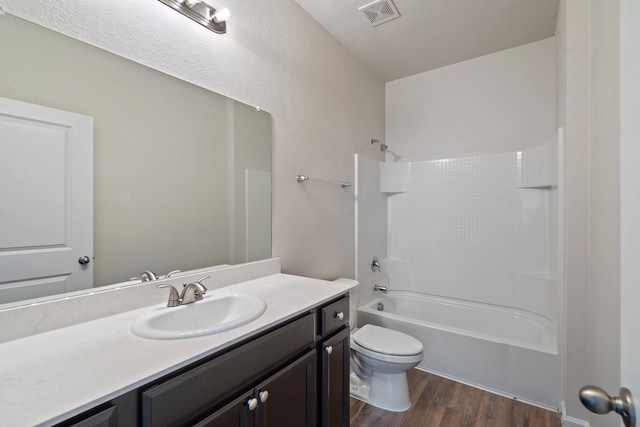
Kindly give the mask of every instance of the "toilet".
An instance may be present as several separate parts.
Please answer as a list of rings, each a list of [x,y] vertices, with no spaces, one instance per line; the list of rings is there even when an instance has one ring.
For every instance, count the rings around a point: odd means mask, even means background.
[[[368,324],[354,329],[357,312],[358,297],[357,292],[359,282],[351,279],[339,278],[334,281],[354,286],[350,291],[349,324],[351,331],[351,337],[350,341],[351,351],[350,396],[382,409],[399,412],[409,409],[410,403],[407,376],[407,372],[421,362],[423,355],[423,347],[422,342],[407,334],[387,328]]]
[[[407,377],[407,371],[418,365],[423,358],[423,346],[420,341],[404,333],[386,328],[368,324],[352,332],[351,339],[351,358],[350,391],[351,396],[377,407],[390,411],[399,412],[409,409],[410,405]]]

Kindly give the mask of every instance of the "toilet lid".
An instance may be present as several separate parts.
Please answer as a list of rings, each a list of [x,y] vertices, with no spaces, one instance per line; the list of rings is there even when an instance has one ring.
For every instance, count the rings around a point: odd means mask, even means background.
[[[352,338],[358,345],[375,352],[392,355],[415,355],[421,353],[423,349],[422,343],[418,340],[408,335],[401,332],[373,325],[367,325],[360,328],[357,332],[353,334]]]

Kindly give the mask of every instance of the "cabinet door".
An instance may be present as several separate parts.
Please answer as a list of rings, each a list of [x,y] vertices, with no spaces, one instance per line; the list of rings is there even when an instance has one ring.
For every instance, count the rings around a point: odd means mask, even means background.
[[[142,391],[141,395],[142,427],[171,427],[179,425],[187,425],[193,420],[207,415],[225,399],[240,395],[248,390],[262,378],[276,370],[298,354],[313,346],[315,316],[310,314],[303,317],[215,358],[171,379],[160,383]]]
[[[259,402],[256,410],[258,419],[256,425],[258,427],[316,427],[316,383],[316,352],[312,351],[280,371],[256,388],[255,395]]]
[[[202,421],[194,425],[194,427],[253,427],[255,424],[255,409],[249,409],[249,400],[254,397],[251,395],[241,397],[228,404]]]
[[[337,334],[321,343],[320,349],[322,361],[321,368],[321,381],[320,422],[321,427],[328,427],[349,426],[349,386],[350,364],[350,330],[346,328]]]

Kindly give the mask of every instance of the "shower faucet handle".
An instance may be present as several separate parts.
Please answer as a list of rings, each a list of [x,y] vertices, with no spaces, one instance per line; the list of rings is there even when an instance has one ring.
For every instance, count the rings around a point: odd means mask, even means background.
[[[380,272],[380,266],[378,258],[375,255],[372,259],[371,264],[371,270],[374,272]]]

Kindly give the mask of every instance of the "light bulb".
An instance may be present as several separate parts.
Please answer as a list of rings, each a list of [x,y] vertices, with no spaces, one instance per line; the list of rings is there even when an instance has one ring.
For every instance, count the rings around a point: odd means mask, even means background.
[[[215,11],[217,12],[211,18],[217,22],[222,22],[228,20],[230,16],[230,12],[229,9],[225,8],[223,9]]]
[[[197,4],[201,2],[203,0],[184,0],[183,2],[186,6],[191,7],[192,7]]]

